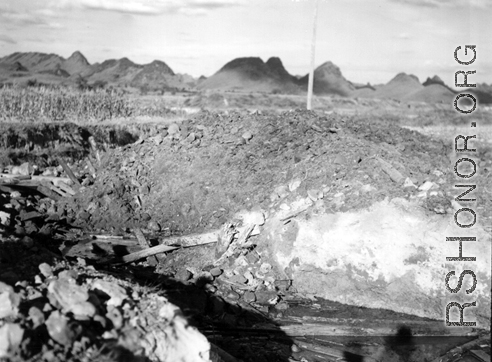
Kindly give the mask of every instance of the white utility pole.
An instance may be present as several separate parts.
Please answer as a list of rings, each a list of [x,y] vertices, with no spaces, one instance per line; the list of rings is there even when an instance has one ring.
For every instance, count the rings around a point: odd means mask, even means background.
[[[313,32],[311,48],[311,65],[310,69],[308,85],[307,106],[307,110],[312,110],[312,100],[313,90],[314,78],[315,56],[315,44],[316,36],[317,18],[319,3],[320,0],[316,0],[315,5],[313,25]]]

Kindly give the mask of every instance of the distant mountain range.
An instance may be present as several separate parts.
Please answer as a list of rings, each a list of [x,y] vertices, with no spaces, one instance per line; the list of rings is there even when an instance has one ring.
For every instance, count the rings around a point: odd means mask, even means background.
[[[101,63],[90,64],[81,52],[76,51],[67,60],[55,54],[47,54],[31,52],[27,53],[14,53],[0,59],[0,82],[4,83],[25,82],[36,80],[37,82],[49,84],[103,86],[109,85],[121,87],[130,87],[151,90],[188,89],[195,86],[196,80],[189,75],[175,74],[167,64],[158,60],[143,65],[137,64],[126,58],[107,60]]]
[[[36,83],[87,86],[106,86],[153,91],[178,90],[206,90],[260,92],[288,94],[299,94],[307,92],[308,76],[293,76],[287,71],[278,57],[272,57],[265,62],[260,57],[251,57],[237,58],[225,64],[219,71],[207,78],[203,76],[197,79],[185,74],[177,74],[165,63],[159,60],[143,65],[137,64],[126,58],[107,60],[101,63],[90,64],[81,52],[77,51],[66,59],[55,54],[34,53],[16,53],[0,58],[0,83]],[[328,61],[316,68],[314,72],[314,94],[333,94],[346,97],[389,99],[405,101],[416,101],[432,103],[450,103],[457,93],[450,88],[437,76],[431,77],[421,84],[417,76],[400,73],[386,84],[373,86],[353,83],[347,80],[336,65]],[[480,103],[492,103],[492,85],[480,84],[471,91],[478,97]]]

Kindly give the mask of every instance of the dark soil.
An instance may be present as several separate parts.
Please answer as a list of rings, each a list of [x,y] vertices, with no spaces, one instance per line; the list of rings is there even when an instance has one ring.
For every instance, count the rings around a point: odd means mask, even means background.
[[[172,127],[168,124],[149,124],[125,126],[82,126],[71,124],[1,125],[0,147],[4,150],[0,163],[3,168],[26,161],[36,164],[40,171],[58,166],[58,158],[63,157],[68,162],[83,186],[75,196],[52,202],[35,193],[24,195],[14,216],[26,211],[39,211],[42,215],[28,231],[25,222],[17,219],[2,229],[0,280],[13,285],[22,280],[32,284],[40,262],[57,263],[62,259],[59,250],[63,241],[69,247],[86,237],[89,232],[127,235],[136,227],[142,228],[149,239],[157,241],[166,236],[199,233],[219,228],[239,210],[262,209],[269,213],[279,206],[281,190],[293,180],[302,180],[301,186],[283,200],[287,203],[300,195],[306,197],[311,190],[322,191],[326,211],[345,211],[365,208],[382,199],[398,197],[412,198],[418,191],[411,188],[404,188],[384,171],[379,160],[383,160],[418,187],[428,180],[439,185],[440,197],[450,200],[457,196],[450,143],[423,135],[390,122],[366,116],[329,115],[302,110],[282,112],[249,113],[244,111],[216,112],[204,111],[180,123],[178,134],[170,135]],[[359,318],[388,320],[413,318],[387,311],[362,310],[298,295],[293,290],[274,288],[287,310],[236,302],[245,298],[245,292],[236,290],[218,277],[203,281],[199,278],[211,269],[214,247],[205,247],[179,250],[159,257],[159,265],[152,267],[145,262],[105,271],[124,279],[131,275],[132,282],[144,285],[159,283],[159,291],[166,294],[209,339],[234,356],[247,361],[287,361],[292,355],[289,347],[294,341],[282,334],[233,335],[229,332],[215,333],[213,329],[253,327],[263,323],[280,324],[283,318],[318,316],[329,318]],[[484,146],[476,156],[481,170],[475,181],[480,187],[475,194],[484,225],[491,221],[485,210],[492,209],[490,170],[492,166],[489,149]],[[403,361],[431,360],[466,339],[432,348],[427,344],[409,357],[396,348],[390,358]],[[326,343],[365,344],[375,343],[386,348],[400,344],[395,341],[335,340]],[[265,261],[252,252],[246,256],[248,265],[255,273]],[[178,276],[188,268],[194,270],[191,281],[181,281]],[[230,259],[221,269],[245,271]],[[0,194],[2,205],[14,199],[3,190]],[[361,186],[370,185],[375,192],[360,192]],[[97,143],[97,151],[90,146],[91,135]],[[318,361],[320,357],[305,355],[308,361]],[[258,295],[272,291],[256,290]],[[333,202],[342,196],[344,203]],[[94,346],[103,346],[93,338]],[[429,212],[433,212],[433,205],[428,203]],[[93,175],[88,162],[96,169]],[[279,277],[272,272],[273,281]]]

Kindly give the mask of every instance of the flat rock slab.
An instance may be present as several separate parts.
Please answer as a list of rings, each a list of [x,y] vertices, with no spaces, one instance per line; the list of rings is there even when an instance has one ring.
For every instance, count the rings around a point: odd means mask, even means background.
[[[268,249],[281,272],[294,281],[292,285],[301,292],[313,294],[331,300],[353,305],[375,308],[381,308],[445,321],[446,306],[452,302],[477,304],[464,309],[464,322],[477,322],[477,327],[490,329],[491,251],[491,236],[477,224],[466,230],[455,225],[453,214],[438,215],[425,210],[416,202],[396,198],[373,204],[370,208],[351,212],[314,215],[310,217],[300,215],[286,223],[279,216],[271,218],[265,225]],[[476,257],[476,261],[447,261],[445,257],[457,257],[459,253],[459,241],[446,241],[446,237],[476,236],[476,241],[463,241],[463,257]],[[448,272],[455,271],[449,280],[450,288],[458,288],[460,275],[466,269],[474,272],[477,282],[474,290],[469,295],[464,291],[473,289],[473,276],[465,274],[458,292],[453,294],[447,289],[445,280]],[[453,306],[450,310],[450,321],[459,322],[459,309]]]

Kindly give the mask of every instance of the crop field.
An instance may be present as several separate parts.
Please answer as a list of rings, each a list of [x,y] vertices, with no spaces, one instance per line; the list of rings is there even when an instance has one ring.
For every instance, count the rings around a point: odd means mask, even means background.
[[[140,99],[109,90],[98,90],[82,91],[63,88],[53,88],[45,87],[33,88],[5,87],[0,90],[0,120],[12,122],[56,122],[60,121],[83,122],[98,122],[111,119],[144,116],[165,116],[173,113],[162,100],[156,98],[150,99]]]

